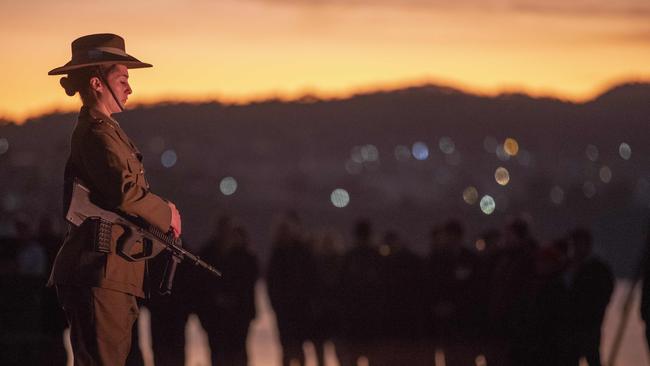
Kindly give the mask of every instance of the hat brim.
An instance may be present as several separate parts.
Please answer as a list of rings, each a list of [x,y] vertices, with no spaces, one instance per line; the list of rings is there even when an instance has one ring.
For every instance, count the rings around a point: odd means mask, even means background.
[[[73,60],[60,67],[53,69],[47,73],[50,75],[60,75],[69,73],[71,71],[87,67],[102,65],[119,64],[131,69],[153,67],[151,64],[142,62],[127,54],[120,55],[107,52],[103,52],[101,57],[91,61],[89,60],[76,62]]]

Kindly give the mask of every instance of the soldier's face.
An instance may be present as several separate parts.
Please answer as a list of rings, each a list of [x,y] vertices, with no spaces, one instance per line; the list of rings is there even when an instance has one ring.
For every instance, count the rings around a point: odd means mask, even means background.
[[[116,98],[122,106],[125,106],[129,95],[133,92],[128,81],[129,76],[127,67],[120,65],[115,65],[106,76],[107,81],[114,93]],[[120,107],[112,96],[109,90],[107,107],[111,113],[117,113],[121,111]]]

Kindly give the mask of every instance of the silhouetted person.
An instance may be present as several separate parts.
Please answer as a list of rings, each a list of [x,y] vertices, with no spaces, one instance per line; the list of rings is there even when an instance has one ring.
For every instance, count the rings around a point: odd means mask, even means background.
[[[537,243],[532,237],[527,223],[519,218],[507,224],[504,230],[499,251],[496,257],[494,267],[490,281],[489,299],[487,299],[489,324],[491,324],[489,337],[489,346],[486,352],[487,362],[491,365],[510,365],[515,366],[521,364],[522,351],[526,346],[520,333],[526,329],[523,323],[525,321],[526,309],[530,296],[530,285],[534,278],[534,252],[537,247]]]
[[[221,279],[211,281],[207,278],[200,284],[202,301],[199,305],[199,316],[208,336],[211,350],[212,365],[217,366],[246,366],[248,362],[246,343],[251,321],[255,318],[255,286],[259,273],[257,258],[250,250],[248,235],[243,227],[235,225],[229,233],[222,233],[220,239],[214,242],[203,250],[203,258],[210,263],[214,263],[224,275]]]
[[[45,348],[44,360],[53,365],[65,365],[67,357],[63,342],[63,331],[67,326],[67,322],[64,311],[59,306],[55,290],[53,288],[44,286],[42,292],[42,307],[43,331],[48,343]],[[37,240],[44,249],[46,254],[46,273],[50,273],[56,254],[63,240],[62,235],[55,230],[53,220],[48,216],[43,216],[40,221],[38,229]]]
[[[310,338],[310,332],[313,328],[314,317],[310,302],[313,297],[314,286],[316,282],[316,274],[311,251],[304,237],[299,219],[295,213],[289,213],[278,225],[273,236],[272,251],[267,276],[268,293],[276,318],[279,336],[283,351],[283,365],[289,366],[293,361],[304,366],[303,343]]]
[[[422,295],[426,288],[424,284],[425,275],[423,261],[403,244],[397,233],[390,231],[385,234],[379,252],[382,257],[381,272],[385,301],[382,317],[381,348],[382,352],[381,357],[371,363],[375,365],[422,365],[426,364],[424,356],[424,345],[423,338],[427,307]]]
[[[381,318],[384,311],[385,301],[381,270],[381,259],[376,247],[372,241],[372,230],[369,222],[362,220],[356,223],[354,230],[355,241],[352,247],[345,256],[342,274],[341,294],[343,319],[340,345],[338,355],[342,366],[356,365],[359,358],[363,356],[368,358],[372,364],[381,330]]]
[[[645,252],[641,270],[642,270],[642,294],[640,310],[641,316],[645,323],[645,334],[649,352],[650,350],[650,231],[646,235],[647,235]],[[650,230],[650,225],[648,228]]]
[[[335,337],[339,334],[341,325],[341,299],[338,295],[343,259],[343,242],[332,232],[325,232],[314,241],[313,249],[314,262],[316,273],[316,282],[312,293],[313,297],[310,301],[314,318],[313,329],[310,333],[313,339],[319,365],[324,366],[324,346],[326,342],[333,342]]]
[[[534,250],[534,275],[526,290],[526,297],[522,312],[519,316],[517,336],[517,341],[513,346],[513,352],[515,364],[524,363],[531,366],[561,365],[561,351],[567,342],[565,331],[567,324],[568,291],[563,278],[567,265],[567,247],[565,239],[559,239],[544,247]]]
[[[434,346],[444,347],[447,365],[459,365],[472,364],[476,356],[476,345],[478,334],[477,298],[476,279],[478,264],[477,259],[473,252],[463,246],[464,231],[460,222],[456,220],[448,220],[442,227],[432,230],[431,248],[426,265],[427,272],[426,291],[428,297],[429,319],[429,333],[433,336]],[[432,346],[431,351],[436,349]]]
[[[581,357],[585,357],[590,366],[601,366],[600,354],[601,332],[603,319],[614,288],[614,278],[608,265],[592,254],[592,237],[590,232],[584,229],[577,229],[569,235],[569,257],[572,261],[568,274],[570,324],[570,338],[574,342],[567,351],[571,357],[568,364],[577,365]]]
[[[159,286],[165,269],[169,261],[169,254],[165,253],[148,261],[148,268],[150,277],[147,285],[150,297],[144,302],[150,313],[151,333],[154,362],[155,366],[172,366],[185,364],[185,331],[188,315],[195,310],[194,306],[195,290],[194,285],[201,274],[199,269],[186,263],[180,263],[177,268],[171,294],[163,295],[159,294]],[[132,350],[127,359],[128,363],[135,365],[139,364],[141,356],[139,351]],[[137,346],[136,341],[137,327],[133,327],[134,343],[132,348]],[[183,245],[187,247],[187,241]]]

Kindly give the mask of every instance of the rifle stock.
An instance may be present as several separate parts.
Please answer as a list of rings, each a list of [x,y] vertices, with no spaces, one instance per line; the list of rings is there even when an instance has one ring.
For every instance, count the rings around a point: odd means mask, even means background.
[[[170,232],[166,233],[155,227],[141,220],[116,212],[104,209],[91,202],[90,190],[77,179],[73,182],[72,198],[66,216],[67,221],[76,226],[81,226],[88,218],[99,218],[112,224],[121,226],[126,232],[118,239],[117,254],[129,261],[140,261],[153,258],[163,251],[169,251],[171,255],[170,261],[163,277],[160,289],[162,293],[170,293],[176,264],[184,260],[188,261],[192,264],[203,268],[216,276],[222,276],[218,270],[195,255],[183,248],[181,238],[177,238]],[[141,241],[143,250],[134,254],[133,249]]]

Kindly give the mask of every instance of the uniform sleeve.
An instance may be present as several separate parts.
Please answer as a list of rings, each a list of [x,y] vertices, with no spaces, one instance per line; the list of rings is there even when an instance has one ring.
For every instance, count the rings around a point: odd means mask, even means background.
[[[92,187],[96,189],[109,209],[117,209],[130,215],[136,216],[166,232],[170,229],[171,219],[171,210],[166,202],[158,196],[148,191],[145,187],[138,185],[136,179],[139,172],[133,171],[128,162],[129,158],[133,159],[130,150],[126,149],[114,130],[109,127],[96,127],[91,130],[84,142],[82,160]]]

